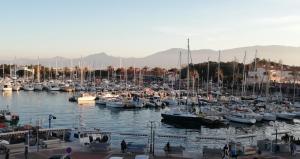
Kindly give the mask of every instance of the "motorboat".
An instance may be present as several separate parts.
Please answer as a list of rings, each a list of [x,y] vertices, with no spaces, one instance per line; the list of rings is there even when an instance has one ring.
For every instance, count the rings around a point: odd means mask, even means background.
[[[277,111],[276,116],[278,119],[289,120],[293,120],[296,116],[296,114],[287,112],[285,111],[281,111],[283,112],[278,112]]]
[[[49,85],[47,87],[48,90],[51,91],[60,91],[60,88],[58,84],[53,83],[49,83]]]
[[[162,101],[161,101],[159,96],[152,96],[154,97],[150,97],[148,102],[146,102],[146,106],[151,107],[155,107],[155,108],[163,106],[162,105]]]
[[[95,94],[87,93],[81,93],[79,97],[77,97],[77,100],[78,102],[83,101],[95,101],[96,97],[96,95]]]
[[[224,120],[221,116],[210,116],[203,114],[198,114],[192,113],[188,111],[177,108],[175,108],[161,113],[162,119],[162,121],[168,123],[183,126],[181,127],[194,128],[198,128],[202,126],[211,127],[218,127],[226,125],[225,121]]]
[[[12,113],[8,110],[0,110],[0,121],[2,121],[9,122],[13,124],[17,124],[19,120],[19,115]]]
[[[4,83],[2,87],[2,91],[12,91],[12,86],[10,82],[6,82],[8,83]]]
[[[263,116],[263,120],[266,121],[276,121],[277,117],[276,118],[276,114],[272,113],[264,112],[260,114]]]
[[[145,103],[144,100],[143,100],[138,97],[137,98],[133,98],[130,103],[130,105],[131,105],[136,108],[140,108],[144,107]]]
[[[113,98],[111,99],[106,102],[106,106],[112,108],[124,108],[125,105],[122,99],[123,98]]]
[[[254,124],[256,123],[256,119],[251,117],[246,114],[237,112],[231,112],[230,114],[226,115],[225,114],[225,118],[229,120],[229,121],[241,123],[248,124]]]

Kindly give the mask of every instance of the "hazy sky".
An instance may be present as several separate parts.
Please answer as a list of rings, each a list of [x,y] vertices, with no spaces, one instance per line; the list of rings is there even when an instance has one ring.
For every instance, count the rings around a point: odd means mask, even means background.
[[[186,40],[188,36],[191,40],[191,49],[222,49],[253,45],[269,45],[273,44],[282,45],[300,46],[300,0],[294,0],[105,0],[18,0],[0,1],[0,58],[27,57],[51,57],[55,56],[76,57],[85,56],[92,53],[105,52],[111,55],[129,57],[129,56],[142,57],[158,51],[174,48],[186,48]]]

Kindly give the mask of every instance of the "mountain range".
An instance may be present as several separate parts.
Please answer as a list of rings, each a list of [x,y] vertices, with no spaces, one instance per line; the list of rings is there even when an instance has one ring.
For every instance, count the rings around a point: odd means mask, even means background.
[[[179,67],[179,63],[180,51],[182,59],[181,62],[183,65],[187,63],[187,50],[180,48],[174,48],[162,51],[141,58],[126,58],[111,56],[106,53],[97,53],[93,54],[80,58],[71,59],[63,57],[43,58],[39,59],[40,64],[48,66],[56,67],[56,62],[58,67],[75,65],[79,65],[80,62],[82,62],[82,66],[88,67],[99,68],[104,68],[108,66],[119,67],[120,65],[124,67],[134,66],[137,67],[142,67],[146,66],[151,67],[164,67],[166,68]],[[244,56],[246,51],[246,63],[253,61],[257,49],[257,57],[260,58],[269,59],[272,61],[277,61],[281,60],[284,64],[300,66],[300,47],[285,46],[277,45],[269,45],[267,46],[254,46],[244,47],[222,50],[221,49],[220,60],[225,62],[232,61],[236,58],[238,62],[243,62]],[[192,63],[199,63],[207,61],[209,57],[209,61],[218,61],[218,50],[204,49],[198,50],[191,50]],[[38,64],[38,59],[32,59],[18,58],[14,61],[0,60],[0,63],[16,63],[20,65],[33,64]]]

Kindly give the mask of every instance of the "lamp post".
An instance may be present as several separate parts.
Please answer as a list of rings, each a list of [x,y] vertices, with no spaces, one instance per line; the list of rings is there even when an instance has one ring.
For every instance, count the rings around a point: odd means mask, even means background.
[[[49,128],[51,128],[51,121],[52,119],[56,119],[56,117],[54,115],[50,114],[49,115],[49,119],[48,117],[49,123]]]

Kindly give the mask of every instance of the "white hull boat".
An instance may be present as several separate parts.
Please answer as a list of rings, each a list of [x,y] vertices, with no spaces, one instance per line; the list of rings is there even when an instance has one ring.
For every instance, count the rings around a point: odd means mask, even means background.
[[[34,91],[34,86],[27,84],[28,85],[24,85],[23,88],[24,91]]]
[[[248,124],[254,124],[256,123],[256,119],[247,117],[245,114],[228,114],[230,115],[226,115],[225,118],[229,120],[229,121],[241,123]]]
[[[12,87],[11,84],[4,84],[2,88],[2,91],[12,91]]]
[[[21,86],[17,85],[13,85],[12,88],[13,91],[19,91],[21,88]]]
[[[283,112],[278,112],[277,114],[276,112],[276,117],[280,119],[289,120],[293,120],[296,116],[297,115],[293,113]]]
[[[276,121],[276,115],[272,113],[262,113],[261,115],[263,116],[263,120],[268,121]]]
[[[106,106],[112,108],[124,108],[124,104],[122,100],[114,99],[116,100],[110,100],[106,102]]]
[[[87,93],[82,93],[77,99],[78,102],[85,101],[95,101],[96,97],[97,96]]]
[[[43,85],[39,83],[38,83],[34,85],[34,90],[38,91],[42,91],[43,89]]]

